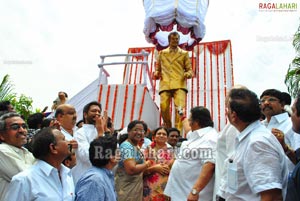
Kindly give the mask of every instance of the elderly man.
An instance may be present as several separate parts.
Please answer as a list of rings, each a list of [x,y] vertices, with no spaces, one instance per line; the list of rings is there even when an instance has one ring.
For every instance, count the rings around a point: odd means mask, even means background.
[[[62,162],[70,153],[70,146],[69,142],[65,140],[65,137],[59,130],[48,127],[43,129],[36,134],[33,139],[33,156],[39,160],[30,168],[14,176],[9,186],[9,188],[5,196],[5,200],[14,201],[22,201],[45,200],[59,200],[70,201],[74,200],[74,186],[72,176],[70,169],[65,167]]]
[[[259,101],[255,93],[247,89],[234,89],[230,90],[227,116],[230,122],[239,132],[236,138],[236,149],[234,154],[226,161],[227,165],[228,180],[225,200],[249,200],[253,201],[276,200],[283,200],[285,196],[288,171],[284,153],[280,144],[271,132],[261,124],[260,119],[261,114]]]
[[[189,120],[189,122],[192,132],[190,133],[187,141],[182,142],[181,148],[171,169],[169,179],[164,192],[167,196],[171,197],[171,201],[196,200],[208,201],[213,199],[213,195],[215,160],[217,137],[218,133],[213,127],[213,123],[209,110],[200,106],[191,109]]]
[[[171,32],[168,37],[169,43],[169,47],[166,49],[161,51],[156,62],[156,68],[152,78],[156,79],[160,79],[159,93],[160,95],[160,104],[161,112],[164,123],[167,128],[171,128],[172,127],[170,111],[170,102],[172,97],[174,98],[175,112],[176,110],[175,121],[175,126],[178,130],[182,131],[182,125],[180,117],[178,113],[180,110],[180,108],[185,108],[186,96],[187,94],[186,79],[192,78],[193,74],[192,67],[189,56],[188,52],[183,50],[178,47],[180,37],[177,32]]]
[[[60,127],[61,131],[65,136],[68,141],[69,139],[69,141],[74,139],[73,135],[77,118],[77,114],[75,109],[74,106],[73,106],[69,104],[63,104],[58,106],[55,112],[55,117],[60,124]]]
[[[11,113],[7,113],[1,116],[0,121],[0,139],[2,143],[0,146],[0,200],[4,200],[4,195],[6,192],[9,184],[13,176],[22,171],[28,168],[33,164],[35,160],[32,154],[26,149],[22,146],[27,143],[27,127],[24,121],[19,114],[13,112]]]

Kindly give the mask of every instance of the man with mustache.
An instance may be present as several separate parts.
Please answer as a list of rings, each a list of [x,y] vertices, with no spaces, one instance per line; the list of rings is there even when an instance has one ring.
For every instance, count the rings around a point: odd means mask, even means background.
[[[292,126],[291,118],[290,120],[288,113],[284,110],[284,97],[280,91],[275,89],[267,89],[260,95],[261,109],[262,113],[265,115],[266,119],[261,122],[270,130],[274,128],[281,130],[285,135],[291,128]]]
[[[285,98],[283,93],[278,90],[274,89],[267,89],[262,93],[260,97],[261,107],[261,112],[265,115],[266,119],[261,122],[275,135],[283,135],[285,140],[286,144],[294,149],[299,148],[298,146],[291,146],[293,141],[297,138],[299,138],[292,129],[292,123],[291,118],[290,118],[288,113],[286,112],[284,108],[285,104]],[[294,167],[294,164],[287,157],[287,163],[290,171],[292,171]]]
[[[78,149],[75,151],[76,155],[77,162],[76,166],[72,170],[73,178],[76,185],[78,180],[86,170],[93,166],[89,160],[89,151],[90,143],[95,139],[104,135],[104,126],[106,125],[106,121],[107,115],[105,117],[101,116],[102,109],[100,103],[96,101],[93,101],[84,106],[83,111],[83,116],[84,122],[83,127],[79,129],[75,132],[74,137],[78,144]]]
[[[66,140],[68,140],[72,146],[73,151],[63,162],[67,167],[71,168],[75,166],[76,164],[76,155],[74,151],[74,150],[78,148],[78,144],[73,135],[75,130],[75,126],[77,118],[77,114],[75,109],[73,105],[67,104],[63,104],[58,106],[55,112],[55,117],[57,121],[58,121],[60,125],[60,129],[64,136],[65,136]]]
[[[75,140],[74,139],[74,134],[75,126],[77,118],[77,114],[75,109],[74,106],[73,106],[69,104],[63,104],[59,106],[58,106],[55,113],[55,117],[58,122],[59,122],[61,131],[65,136],[68,141],[71,141],[72,145],[72,148],[77,148],[77,144]]]
[[[22,146],[27,143],[27,126],[24,121],[19,114],[14,112],[10,112],[5,114],[0,117],[0,140],[3,144],[0,144],[0,159],[1,157],[0,164],[0,200],[4,200],[4,195],[8,188],[8,186],[13,176],[22,171],[28,168],[33,164],[35,160],[32,154],[26,149]]]
[[[235,145],[236,149],[230,157],[226,159],[224,167],[227,167],[227,180],[225,198],[227,200],[248,200],[254,201],[259,200],[263,201],[268,200],[284,200],[286,192],[288,175],[288,171],[284,152],[281,146],[271,132],[263,126],[259,120],[261,115],[259,101],[255,93],[247,89],[232,89],[229,94],[228,103],[226,114],[229,121],[239,132],[235,139]],[[267,98],[266,96],[262,98]]]
[[[32,152],[37,161],[34,165],[14,176],[9,186],[4,200],[15,201],[23,201],[52,200],[74,201],[75,198],[74,185],[70,169],[61,164],[62,162],[71,152],[69,141],[66,140],[64,135],[57,128],[48,127],[40,130],[33,138],[33,147]]]

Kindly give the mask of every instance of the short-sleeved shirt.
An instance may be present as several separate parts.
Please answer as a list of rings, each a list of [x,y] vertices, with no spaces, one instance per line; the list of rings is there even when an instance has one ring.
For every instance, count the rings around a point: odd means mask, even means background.
[[[300,200],[300,148],[296,150],[296,154],[297,160],[298,162],[293,171],[289,176],[288,180],[287,195],[285,200],[288,201],[293,201]]]
[[[76,185],[75,191],[76,201],[94,200],[95,201],[116,201],[116,194],[114,181],[114,177],[113,172],[105,168],[98,168],[94,166],[93,166],[88,170],[87,170],[79,180]]]
[[[258,121],[255,121],[245,128],[241,133],[237,135],[237,141],[235,154],[231,158],[226,161],[228,169],[227,176],[227,189],[226,200],[246,200],[257,201],[261,200],[260,193],[267,190],[274,189],[281,189],[284,198],[286,194],[286,188],[288,173],[287,162],[285,159],[285,155],[280,144],[274,135]]]
[[[128,159],[135,159],[136,163],[138,164],[142,164],[144,162],[144,158],[143,154],[138,148],[133,146],[130,142],[126,141],[124,141],[120,146],[121,159],[118,165],[119,165],[120,168],[124,168],[124,161]]]

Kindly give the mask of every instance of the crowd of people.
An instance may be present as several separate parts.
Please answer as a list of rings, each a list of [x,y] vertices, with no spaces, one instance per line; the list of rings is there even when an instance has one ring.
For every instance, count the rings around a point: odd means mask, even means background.
[[[148,128],[147,123],[141,120],[134,120],[130,122],[123,133],[112,128],[112,121],[96,100],[86,104],[83,110],[83,126],[78,128],[76,109],[68,103],[60,104],[54,112],[54,118],[46,118],[40,113],[32,114],[26,121],[14,109],[8,101],[0,103],[1,112],[0,121],[0,201],[35,200],[98,200],[141,201],[170,200],[174,201],[191,200],[299,200],[300,188],[299,164],[300,154],[300,95],[295,99],[290,111],[285,109],[292,103],[286,98],[286,94],[275,89],[267,89],[258,97],[255,93],[243,86],[235,86],[228,93],[226,99],[226,117],[229,123],[219,132],[215,130],[210,111],[202,106],[193,107],[183,126],[188,137],[180,142],[181,134],[178,129],[161,126],[152,130]]]
[[[300,93],[291,106],[291,98],[289,94],[275,89],[266,89],[259,97],[252,91],[243,86],[234,86],[227,94],[225,102],[226,112],[227,124],[220,132],[216,130],[209,110],[203,106],[196,106],[191,109],[187,118],[182,110],[185,106],[187,93],[186,80],[192,78],[193,74],[188,53],[178,47],[179,34],[171,31],[169,38],[170,47],[159,53],[152,79],[160,79],[160,98],[161,114],[164,122],[156,128],[149,128],[146,122],[141,119],[130,121],[126,128],[114,129],[114,120],[109,117],[98,101],[92,101],[84,106],[82,120],[78,121],[75,107],[67,102],[68,94],[60,91],[51,108],[54,114],[52,118],[41,113],[33,114],[25,121],[20,114],[16,113],[9,101],[0,102],[0,201],[62,200],[129,201],[221,201],[225,200],[264,201],[284,200],[291,201],[300,200]],[[173,97],[176,116],[173,128],[170,116],[170,101]]]

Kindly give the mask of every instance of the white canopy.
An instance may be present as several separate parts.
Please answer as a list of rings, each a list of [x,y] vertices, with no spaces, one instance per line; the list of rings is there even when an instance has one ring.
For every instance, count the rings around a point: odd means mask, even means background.
[[[202,40],[205,34],[205,28],[204,21],[206,14],[209,2],[209,0],[144,0],[143,2],[146,15],[145,17],[144,32],[147,41],[156,45],[157,49],[163,49],[168,46],[168,41],[167,36],[169,32],[177,30],[180,33],[181,37],[180,43],[182,48],[189,50],[193,50],[191,49]]]

